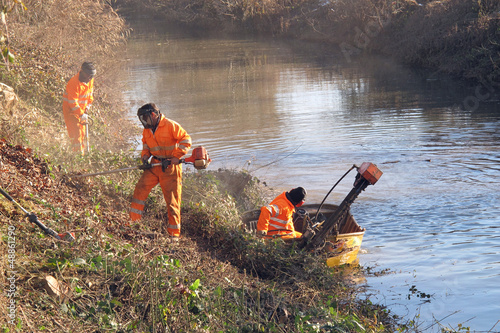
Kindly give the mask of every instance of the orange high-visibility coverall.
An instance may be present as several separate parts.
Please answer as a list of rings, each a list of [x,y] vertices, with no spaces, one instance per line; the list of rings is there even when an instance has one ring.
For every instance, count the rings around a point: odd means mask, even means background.
[[[290,239],[302,237],[302,233],[295,231],[293,223],[293,214],[295,210],[294,206],[286,197],[286,192],[284,192],[278,196],[267,206],[262,206],[257,225],[257,230],[267,232],[267,236],[264,238],[271,238],[278,235],[283,239]]]
[[[84,114],[87,107],[91,105],[94,99],[93,96],[93,87],[94,79],[92,79],[87,83],[79,82],[79,72],[68,81],[65,92],[63,96],[63,112],[66,125],[71,142],[73,151],[82,153],[83,156],[85,149],[85,137],[86,125],[82,124],[80,118]]]
[[[134,221],[139,220],[142,216],[146,200],[153,187],[160,183],[167,207],[168,219],[167,230],[170,236],[179,237],[181,226],[180,210],[182,187],[182,164],[175,165],[171,164],[164,173],[160,165],[144,171],[135,188],[130,210],[130,218]],[[191,146],[191,138],[183,128],[176,122],[160,115],[160,120],[155,133],[150,129],[143,129],[143,149],[140,157],[153,155],[152,163],[158,163],[160,158],[162,159],[175,157],[180,159],[188,152]]]

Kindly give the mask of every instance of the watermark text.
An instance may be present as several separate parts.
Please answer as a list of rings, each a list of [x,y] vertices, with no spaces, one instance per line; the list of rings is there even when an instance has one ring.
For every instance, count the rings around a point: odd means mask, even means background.
[[[15,235],[16,228],[12,225],[8,227],[7,242],[8,253],[7,258],[8,265],[7,278],[8,284],[6,289],[6,294],[8,301],[7,307],[8,311],[8,323],[14,325],[15,325],[16,313],[17,308],[16,305],[16,298],[17,292],[16,281],[18,276],[18,272],[16,270],[16,233]]]

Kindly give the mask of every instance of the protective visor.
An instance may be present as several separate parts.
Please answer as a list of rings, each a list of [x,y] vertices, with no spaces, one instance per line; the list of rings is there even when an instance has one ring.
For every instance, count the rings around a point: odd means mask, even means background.
[[[145,128],[151,128],[154,126],[152,116],[151,118],[151,113],[153,112],[149,112],[141,115],[139,115],[139,119]]]

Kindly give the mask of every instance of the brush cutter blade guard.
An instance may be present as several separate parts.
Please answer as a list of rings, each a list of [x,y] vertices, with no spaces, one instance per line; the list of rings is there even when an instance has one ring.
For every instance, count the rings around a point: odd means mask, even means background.
[[[75,241],[76,240],[75,235],[74,233],[66,232],[67,233],[59,234],[58,233],[59,238],[64,241],[71,242]]]

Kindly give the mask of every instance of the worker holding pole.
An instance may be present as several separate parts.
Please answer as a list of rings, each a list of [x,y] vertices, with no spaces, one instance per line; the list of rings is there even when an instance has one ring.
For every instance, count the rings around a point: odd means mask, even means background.
[[[151,157],[151,164],[162,164],[145,169],[135,188],[130,208],[130,218],[134,221],[140,220],[143,214],[146,199],[153,188],[159,183],[161,187],[167,207],[168,218],[167,231],[172,241],[177,241],[180,236],[181,227],[180,208],[182,188],[182,157],[188,153],[192,144],[190,135],[176,122],[165,117],[154,103],[148,103],[139,108],[137,114],[144,128],[142,140],[143,146],[141,157],[143,164],[147,164]]]
[[[63,96],[63,114],[70,139],[73,152],[79,152],[83,156],[85,153],[85,149],[89,142],[85,140],[85,136],[88,135],[87,127],[88,111],[94,99],[93,94],[94,78],[96,74],[95,65],[91,62],[84,62],[81,67],[80,71],[68,81],[65,92]]]

